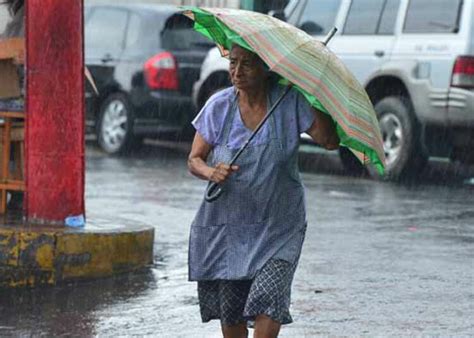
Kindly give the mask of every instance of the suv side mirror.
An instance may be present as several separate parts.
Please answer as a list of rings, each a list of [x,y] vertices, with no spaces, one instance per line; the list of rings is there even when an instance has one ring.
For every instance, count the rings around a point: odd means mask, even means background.
[[[314,22],[310,21],[307,21],[302,24],[301,24],[299,28],[305,32],[311,35],[318,35],[323,34],[324,30],[320,25]]]
[[[285,14],[283,10],[272,10],[268,12],[268,15],[274,17],[278,19],[286,22],[286,18]]]

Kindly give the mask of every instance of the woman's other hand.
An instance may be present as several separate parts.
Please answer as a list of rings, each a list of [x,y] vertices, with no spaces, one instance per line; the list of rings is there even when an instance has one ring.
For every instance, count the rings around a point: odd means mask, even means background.
[[[306,131],[316,143],[328,150],[333,150],[338,148],[340,140],[338,135],[336,131],[336,126],[334,122],[331,117],[324,113],[320,111],[315,109],[315,119],[311,127]]]
[[[220,184],[224,182],[232,173],[238,170],[238,166],[232,165],[234,166],[229,166],[228,164],[222,163],[218,163],[215,168],[214,167],[209,178],[210,181]]]

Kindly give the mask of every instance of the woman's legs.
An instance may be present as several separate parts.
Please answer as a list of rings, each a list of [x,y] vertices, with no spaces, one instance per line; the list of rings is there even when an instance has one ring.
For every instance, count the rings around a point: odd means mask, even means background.
[[[278,337],[281,325],[280,323],[273,320],[269,317],[265,315],[258,315],[256,318],[255,323],[254,338],[274,338]]]
[[[269,317],[265,315],[258,315],[255,321],[254,338],[277,338],[281,327],[280,323],[273,320]],[[223,336],[225,338],[247,338],[248,334],[247,323],[242,323],[235,325],[231,326],[221,325]]]
[[[282,323],[286,324],[292,321],[289,311],[290,302],[291,284],[296,265],[280,259],[271,259],[257,274],[253,280],[236,281],[232,280],[221,280],[202,282],[198,282],[198,289],[199,301],[203,322],[219,318],[221,322],[221,326],[223,337],[248,337],[247,325],[244,319],[255,318],[254,331],[254,338],[273,338],[278,336]]]
[[[272,338],[278,336],[282,323],[287,324],[293,322],[289,310],[291,294],[291,285],[295,268],[295,264],[279,259],[270,259],[257,274],[254,279],[251,287],[244,311],[244,317],[249,318],[255,318],[254,333],[254,338]]]
[[[243,316],[243,312],[252,280],[216,280],[214,281],[198,281],[198,294],[202,320],[205,322],[219,318],[221,322],[221,329],[224,338],[248,338],[247,322]]]
[[[258,315],[255,321],[254,338],[277,338],[281,327],[280,323],[273,320],[269,317],[265,315]],[[222,332],[224,338],[247,338],[248,334],[247,323],[241,323],[236,325],[231,326],[221,325]]]
[[[221,326],[222,332],[224,338],[247,338],[248,334],[247,323],[240,323],[238,324],[230,326],[222,325]]]

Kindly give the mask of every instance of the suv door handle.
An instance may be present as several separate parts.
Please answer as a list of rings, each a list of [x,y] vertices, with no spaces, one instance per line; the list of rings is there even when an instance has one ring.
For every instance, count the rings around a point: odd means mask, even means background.
[[[380,57],[382,57],[386,54],[385,53],[383,50],[377,50],[374,52],[375,56],[382,58]]]
[[[108,53],[104,55],[101,59],[101,60],[103,63],[107,63],[112,61],[114,60],[112,56],[110,56],[112,55]]]

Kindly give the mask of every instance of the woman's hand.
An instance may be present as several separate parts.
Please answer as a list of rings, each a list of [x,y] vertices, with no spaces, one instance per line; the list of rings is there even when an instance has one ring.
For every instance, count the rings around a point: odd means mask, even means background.
[[[220,184],[226,181],[229,176],[234,172],[238,170],[238,166],[234,165],[230,166],[224,163],[218,163],[216,166],[211,172],[209,179],[211,181]]]
[[[191,174],[202,179],[218,183],[224,182],[234,171],[238,170],[238,166],[232,166],[222,163],[218,163],[214,168],[207,165],[206,161],[209,154],[212,149],[212,146],[206,142],[204,138],[197,132],[196,132],[192,146],[192,148],[188,158],[188,167]]]

